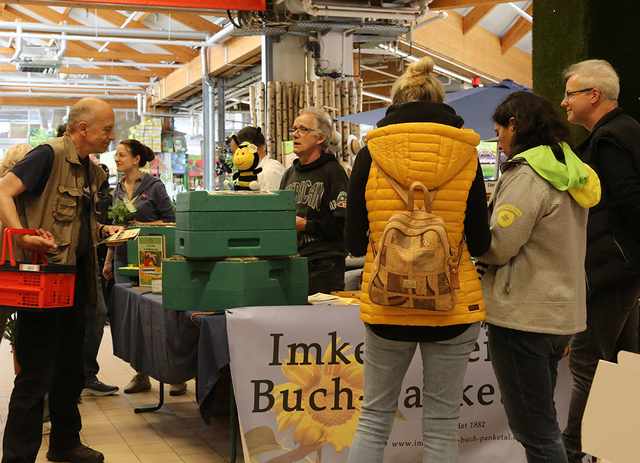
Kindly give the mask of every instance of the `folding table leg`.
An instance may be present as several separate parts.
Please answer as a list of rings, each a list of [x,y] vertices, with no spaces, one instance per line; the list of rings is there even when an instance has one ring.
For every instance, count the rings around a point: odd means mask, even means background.
[[[159,381],[159,400],[157,405],[146,406],[134,408],[134,412],[137,414],[141,413],[154,412],[160,409],[164,404],[164,383]]]

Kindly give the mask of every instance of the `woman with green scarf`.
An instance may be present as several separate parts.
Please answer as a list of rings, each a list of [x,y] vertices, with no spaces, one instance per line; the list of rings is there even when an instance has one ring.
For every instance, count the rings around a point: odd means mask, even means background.
[[[523,445],[529,463],[566,463],[567,459],[555,410],[554,397],[558,364],[573,334],[583,331],[586,327],[586,288],[584,267],[588,210],[600,201],[600,185],[596,173],[579,159],[566,142],[570,133],[550,103],[532,92],[518,92],[510,95],[496,110],[493,116],[499,146],[509,159],[501,166],[502,174],[490,203],[491,249],[478,259],[487,266],[482,282],[487,311],[489,350],[510,426],[515,438]]]

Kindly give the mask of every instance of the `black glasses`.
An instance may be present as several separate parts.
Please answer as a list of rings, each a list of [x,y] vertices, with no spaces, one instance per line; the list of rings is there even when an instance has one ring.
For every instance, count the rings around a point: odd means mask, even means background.
[[[574,96],[575,95],[582,93],[590,92],[591,91],[595,89],[593,88],[584,88],[586,89],[582,89],[573,91],[566,91],[564,95],[566,100]]]

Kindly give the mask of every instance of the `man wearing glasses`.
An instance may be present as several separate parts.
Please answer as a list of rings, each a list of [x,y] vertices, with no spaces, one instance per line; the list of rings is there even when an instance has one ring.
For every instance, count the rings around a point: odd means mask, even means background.
[[[298,233],[298,250],[300,255],[308,258],[309,274],[309,294],[324,293],[344,289],[345,258],[346,254],[344,239],[344,223],[346,211],[348,177],[332,152],[328,151],[334,139],[333,123],[329,115],[318,109],[307,109],[302,111],[293,123],[291,135],[294,145],[294,152],[298,158],[284,174],[279,188],[293,190],[296,194],[296,229]]]
[[[569,463],[582,462],[581,441],[581,421],[598,360],[616,361],[619,350],[639,352],[639,322],[638,301],[640,290],[640,124],[618,107],[619,78],[612,66],[604,60],[588,60],[573,65],[565,71],[566,91],[561,106],[567,111],[568,122],[585,127],[591,133],[579,148],[580,153],[599,175],[602,186],[602,200],[589,213],[586,264],[588,292],[587,307],[587,330],[575,336],[571,344],[570,366],[574,381],[568,422],[564,437]]]

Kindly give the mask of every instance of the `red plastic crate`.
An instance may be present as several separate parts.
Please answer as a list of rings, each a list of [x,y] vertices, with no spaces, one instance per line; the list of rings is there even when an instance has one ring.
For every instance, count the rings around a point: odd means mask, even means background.
[[[35,256],[35,262],[44,260],[44,264],[25,264],[17,263],[13,255],[12,239],[14,234],[36,234],[36,230],[5,228],[3,235],[2,255],[0,259],[0,306],[5,306],[17,308],[44,309],[72,307],[74,302],[75,280],[75,267],[65,265],[48,265],[44,256]],[[5,265],[8,250],[10,263]]]

